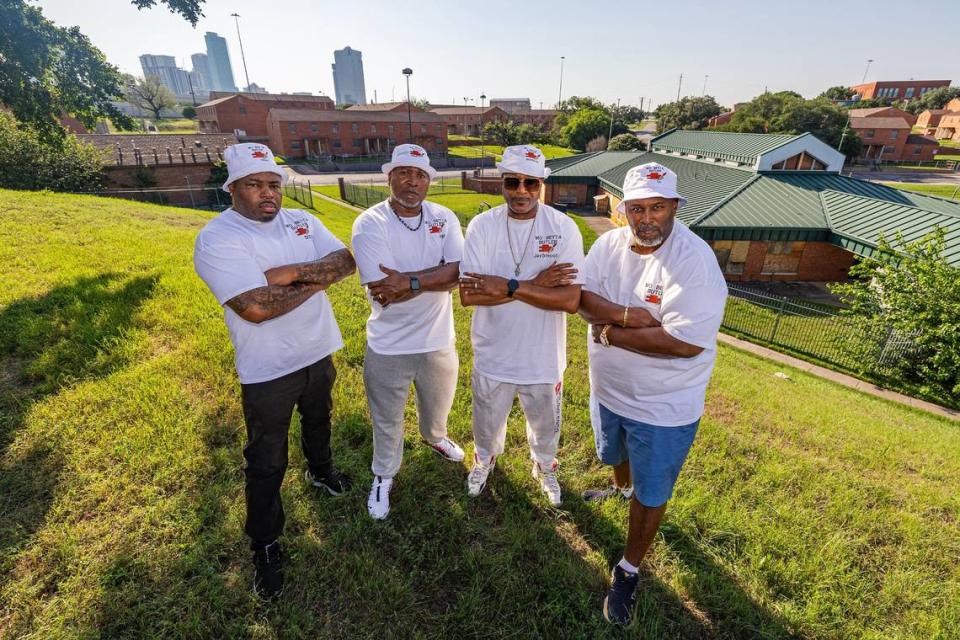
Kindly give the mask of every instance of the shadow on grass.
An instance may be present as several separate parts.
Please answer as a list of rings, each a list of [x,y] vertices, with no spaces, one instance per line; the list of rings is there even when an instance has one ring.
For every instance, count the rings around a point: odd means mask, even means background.
[[[105,376],[127,364],[127,354],[118,347],[123,334],[131,325],[137,309],[150,295],[156,282],[154,276],[130,277],[109,273],[75,280],[70,284],[55,288],[38,298],[15,301],[0,312],[0,453],[0,511],[3,515],[0,531],[0,584],[6,583],[16,553],[29,539],[43,520],[53,499],[62,461],[56,440],[39,438],[29,449],[11,455],[9,451],[33,406],[45,398],[81,381]]]

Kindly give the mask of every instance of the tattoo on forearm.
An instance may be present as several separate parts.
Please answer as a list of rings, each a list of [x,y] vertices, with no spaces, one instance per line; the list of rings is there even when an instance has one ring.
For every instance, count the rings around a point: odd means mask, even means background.
[[[297,266],[297,281],[301,282],[328,286],[344,278],[355,270],[355,262],[348,250],[342,249],[314,262],[304,263]]]
[[[244,292],[233,298],[226,303],[231,309],[241,316],[252,307],[259,307],[273,317],[283,314],[297,307],[318,290],[316,286],[305,284],[295,284],[290,286],[270,285]]]

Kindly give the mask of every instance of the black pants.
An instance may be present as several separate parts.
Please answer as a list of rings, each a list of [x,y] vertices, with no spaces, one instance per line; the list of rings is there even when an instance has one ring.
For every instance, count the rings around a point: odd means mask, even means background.
[[[241,385],[243,408],[247,432],[245,483],[247,515],[245,529],[253,545],[267,544],[277,539],[282,534],[285,519],[280,492],[288,462],[288,432],[295,405],[301,416],[301,446],[309,468],[315,477],[323,477],[333,468],[330,445],[332,398],[332,388],[337,374],[331,355],[309,366],[276,379],[261,383]]]

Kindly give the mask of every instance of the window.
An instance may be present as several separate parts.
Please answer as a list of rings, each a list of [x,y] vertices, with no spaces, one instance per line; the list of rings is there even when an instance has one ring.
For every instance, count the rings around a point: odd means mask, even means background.
[[[331,125],[331,133],[335,135],[339,135],[339,125],[335,123]]]
[[[874,129],[870,129],[865,132],[865,137],[868,138],[873,138],[875,134],[875,130]]]
[[[371,124],[370,127],[370,132],[371,134],[375,134],[377,133],[377,129],[376,124]]]
[[[420,132],[423,134],[427,134],[427,128],[425,125],[421,125],[420,128]]]
[[[886,154],[892,154],[895,152],[895,148],[891,146],[884,146],[883,149],[883,153]]]
[[[353,142],[353,147],[358,148],[362,148],[363,146],[363,140],[361,139],[354,139]]]
[[[394,125],[390,124],[392,125],[388,125],[388,135],[392,136],[394,133]]]
[[[357,123],[353,123],[352,125],[351,123],[351,129],[352,133],[356,134],[359,133],[359,126]]]
[[[296,123],[292,122],[288,123],[288,129],[290,133],[296,133],[297,131],[297,127]]]
[[[905,92],[904,97],[908,99],[912,98],[914,94],[914,87],[910,87],[905,90]]]
[[[768,243],[762,271],[763,274],[797,274],[805,242],[777,241]]]
[[[920,155],[922,151],[922,148],[919,146],[915,146],[913,149],[913,155]]]
[[[246,115],[247,111],[245,106],[241,104],[242,105],[239,105],[238,111],[240,115]]]
[[[297,149],[297,150],[301,149],[301,143],[298,141],[292,141],[291,144],[291,148],[293,149]]]
[[[342,145],[340,141],[339,140],[335,140],[332,144],[332,147],[338,149],[342,147]]]
[[[892,141],[893,140],[897,139],[898,135],[898,130],[890,130],[889,137]]]
[[[437,138],[435,139],[435,143],[438,147],[442,147],[443,143],[443,142],[442,138]]]
[[[318,123],[311,123],[310,126],[310,131],[313,132],[317,132],[319,131],[319,127]]]

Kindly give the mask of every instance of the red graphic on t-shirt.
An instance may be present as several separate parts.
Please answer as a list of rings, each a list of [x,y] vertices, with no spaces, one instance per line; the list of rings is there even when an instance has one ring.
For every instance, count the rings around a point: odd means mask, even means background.
[[[649,294],[643,299],[647,302],[654,304],[658,304],[661,302],[661,298],[655,294]]]
[[[555,242],[553,243],[545,242],[540,244],[538,249],[540,253],[550,253],[555,248],[556,244]]]
[[[267,156],[266,152],[265,152],[261,150],[254,150],[251,154],[252,158],[259,159],[266,158]]]
[[[300,226],[302,227],[297,227],[295,231],[298,236],[302,236],[307,234],[309,230],[305,227]]]
[[[438,224],[432,224],[429,228],[429,233],[432,234],[437,234],[442,232],[442,228],[443,227]]]

